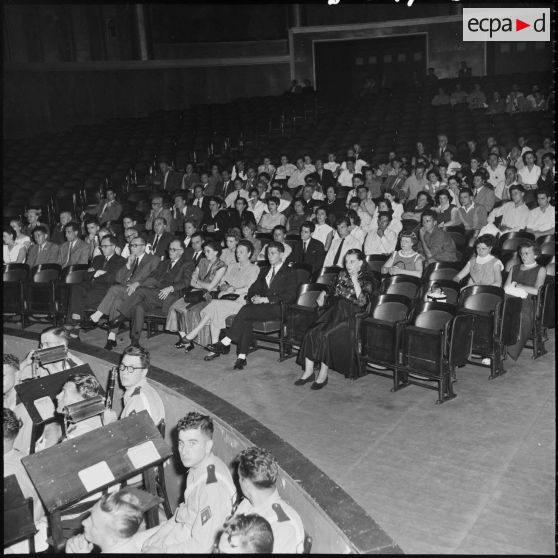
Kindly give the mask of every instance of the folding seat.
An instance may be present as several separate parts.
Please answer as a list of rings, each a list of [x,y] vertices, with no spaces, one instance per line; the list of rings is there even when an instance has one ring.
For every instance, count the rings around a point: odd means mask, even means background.
[[[463,264],[459,262],[433,262],[426,267],[423,273],[422,280],[425,281],[434,281],[445,280],[452,281],[459,271],[463,268]]]
[[[395,382],[395,369],[398,364],[398,350],[400,333],[412,305],[412,300],[403,295],[387,294],[382,294],[372,299],[370,314],[361,321],[360,327],[361,349],[360,355],[363,369],[368,368],[370,372],[394,379],[394,391],[397,386]],[[392,374],[378,371],[378,368],[389,368],[393,370]]]
[[[314,282],[330,286],[334,285],[339,273],[341,270],[341,268],[336,266],[328,266],[324,267],[316,273],[314,278]]]
[[[31,269],[29,275],[29,281],[24,284],[24,307],[22,319],[23,328],[26,326],[29,319],[32,315],[35,321],[42,323],[51,323],[55,317],[55,309],[54,282],[59,279],[61,269],[59,265],[55,264],[41,264]]]
[[[503,288],[483,285],[471,285],[463,288],[459,294],[458,303],[458,314],[473,315],[473,352],[479,358],[490,358],[490,380],[505,373],[503,361],[506,357],[506,347],[517,342],[520,329],[521,299],[505,295]],[[474,364],[487,366],[474,361],[469,361]]]
[[[294,355],[293,348],[298,349],[307,330],[315,321],[319,314],[316,304],[319,295],[323,292],[327,292],[329,286],[319,283],[304,283],[299,285],[295,303],[285,306],[285,319],[284,324],[285,330],[280,358],[281,361]]]
[[[376,276],[379,280],[381,276],[381,269],[387,260],[389,259],[390,255],[384,254],[374,254],[366,256],[365,260],[368,266],[368,270]]]
[[[296,274],[297,279],[296,281],[298,285],[309,282],[312,274],[312,266],[305,264],[301,263],[289,262],[288,267],[293,270]]]
[[[416,297],[418,290],[421,285],[421,281],[418,277],[403,275],[393,275],[385,278],[382,282],[380,288],[380,294],[395,294],[405,296],[412,300]]]
[[[537,263],[542,266],[546,266],[551,260],[554,255],[555,257],[555,235],[545,235],[536,239],[536,242],[540,249],[540,254],[537,259]]]
[[[8,317],[20,317],[23,329],[24,291],[24,285],[29,273],[29,268],[27,264],[17,263],[3,264],[3,314],[4,320]]]
[[[54,282],[54,296],[55,318],[55,324],[64,323],[68,308],[71,285],[74,284],[83,282],[85,274],[89,266],[86,264],[73,264],[62,269],[60,280]]]
[[[394,371],[394,392],[411,384],[438,391],[437,405],[455,397],[452,384],[456,379],[456,368],[466,364],[470,354],[472,343],[472,315],[455,315],[455,306],[443,303],[428,302],[420,304],[410,312],[406,323],[400,332],[398,350],[398,363]]]
[[[531,233],[516,231],[502,234],[498,240],[498,244],[495,251],[504,261],[510,258],[518,249],[521,244],[525,242],[535,243],[535,236]]]
[[[539,289],[536,296],[530,295],[530,298],[533,305],[533,315],[534,317],[532,330],[529,337],[531,345],[527,344],[525,348],[532,348],[532,358],[536,359],[548,352],[543,344],[548,338],[548,329],[555,329],[555,281],[547,277],[547,281]]]

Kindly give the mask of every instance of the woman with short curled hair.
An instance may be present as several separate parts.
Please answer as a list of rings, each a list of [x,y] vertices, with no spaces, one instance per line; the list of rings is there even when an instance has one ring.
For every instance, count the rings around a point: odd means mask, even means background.
[[[279,198],[273,196],[267,199],[267,204],[269,212],[263,214],[258,224],[258,231],[266,233],[271,233],[274,227],[278,225],[286,226],[286,216],[278,211],[280,200]]]
[[[3,231],[3,264],[16,263],[24,263],[26,256],[26,249],[24,244],[16,242],[17,234],[13,228],[9,226],[4,226]]]

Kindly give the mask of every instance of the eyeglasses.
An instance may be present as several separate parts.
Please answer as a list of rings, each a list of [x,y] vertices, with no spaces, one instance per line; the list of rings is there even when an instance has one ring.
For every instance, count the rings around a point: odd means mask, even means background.
[[[147,244],[143,243],[132,243],[131,242],[130,247],[135,247],[144,246]]]
[[[118,368],[120,372],[131,374],[135,371],[138,370],[144,370],[144,368],[142,367],[125,366],[121,364]]]
[[[182,250],[182,248],[169,248],[169,252],[173,252]]]

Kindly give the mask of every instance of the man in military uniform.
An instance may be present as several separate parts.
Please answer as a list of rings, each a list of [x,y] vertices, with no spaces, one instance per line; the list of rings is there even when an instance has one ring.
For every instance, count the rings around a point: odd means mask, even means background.
[[[222,460],[213,454],[213,420],[209,417],[195,412],[191,412],[177,423],[179,453],[183,464],[188,468],[187,485],[183,502],[172,517],[158,526],[136,535],[138,544],[142,549],[142,553],[209,553],[215,540],[216,535],[227,517],[231,514],[233,504],[236,499],[236,490],[229,470]]]
[[[157,391],[147,383],[147,375],[150,362],[150,356],[148,351],[142,347],[130,346],[124,350],[119,370],[120,383],[125,389],[123,400],[124,404],[120,417],[121,419],[146,410],[157,426],[165,417],[165,411],[163,403]],[[118,415],[110,409],[104,411],[103,421],[105,425],[116,420]]]
[[[278,475],[278,465],[276,459],[268,450],[257,447],[251,447],[244,450],[237,456],[239,480],[244,497],[235,512],[235,516],[241,514],[257,514],[263,517],[270,523],[274,538],[273,553],[288,554],[302,553],[304,542],[304,528],[299,514],[280,497],[276,487]]]

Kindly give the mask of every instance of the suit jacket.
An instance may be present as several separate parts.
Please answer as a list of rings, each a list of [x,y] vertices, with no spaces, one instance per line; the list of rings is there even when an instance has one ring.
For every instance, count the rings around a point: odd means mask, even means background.
[[[231,179],[225,183],[222,182],[219,186],[216,187],[214,195],[219,197],[224,200],[227,196],[228,195],[234,191],[234,183]]]
[[[122,213],[122,206],[118,201],[114,201],[108,206],[104,212],[103,211],[105,207],[108,202],[106,199],[101,199],[99,203],[95,208],[90,210],[86,210],[86,213],[96,216],[102,225],[108,221],[118,221]]]
[[[406,196],[405,189],[404,191],[403,187],[407,179],[399,177],[395,175],[391,175],[386,178],[381,188],[383,192],[390,192],[398,197],[398,199],[404,199]]]
[[[208,214],[210,212],[209,205],[209,199],[205,194],[202,198],[202,205],[201,210],[202,210],[204,214]],[[194,206],[194,203],[195,199],[192,199],[189,204],[189,206],[193,206],[198,209],[200,208],[196,205]]]
[[[161,260],[157,256],[150,254],[144,254],[144,255],[135,272],[132,278],[129,279],[129,275],[131,271],[125,264],[116,272],[116,282],[125,285],[131,282],[139,282],[143,287],[143,282],[157,267]]]
[[[159,259],[168,257],[167,251],[169,246],[172,241],[176,239],[174,235],[170,233],[165,231],[161,236],[157,245],[156,249],[154,253]],[[150,232],[147,237],[147,242],[153,245],[155,238],[155,232]]]
[[[217,240],[222,240],[227,232],[228,218],[226,210],[219,210],[213,218],[210,214],[206,214],[202,220],[200,226],[200,230],[206,231],[208,226],[212,225],[219,229],[215,233]]]
[[[36,244],[32,244],[29,249],[26,262],[30,268],[40,264],[58,264],[59,258],[59,253],[60,249],[58,245],[46,240],[43,249],[39,254],[39,246]]]
[[[228,222],[227,229],[236,227],[241,229],[243,223],[252,222],[256,227],[257,225],[255,218],[254,213],[245,209],[242,214],[242,217],[236,209],[230,209],[226,211],[227,215],[227,220]]]
[[[330,170],[323,168],[320,174],[320,170],[312,174],[315,175],[318,181],[321,185],[324,192],[330,186],[336,186],[337,181],[334,177],[332,172]]]
[[[196,206],[187,205],[181,212],[174,207],[172,211],[173,217],[172,227],[171,228],[172,232],[184,232],[184,225],[185,221],[192,221],[197,229],[202,220],[204,215],[203,211]]]
[[[439,158],[440,161],[443,160],[443,153],[448,150],[450,150],[455,156],[456,152],[456,147],[453,145],[448,143],[444,149],[440,153],[440,148],[441,147],[437,146],[432,150],[432,153],[433,157]]]
[[[160,262],[156,269],[142,282],[142,287],[148,287],[156,289],[162,289],[170,286],[174,287],[174,292],[178,294],[178,291],[189,286],[193,272],[195,268],[193,261],[187,261],[183,255],[175,264],[171,270],[171,260],[167,260]]]
[[[60,248],[58,262],[57,262],[62,268],[76,264],[88,264],[91,250],[89,245],[80,239],[77,239],[70,254],[69,260],[68,257],[70,246],[70,242],[65,242]]]
[[[475,204],[484,206],[488,214],[493,209],[496,200],[494,191],[491,187],[484,186],[479,193],[475,194],[474,199]]]
[[[322,268],[326,253],[323,243],[318,240],[311,238],[308,243],[306,254],[304,254],[303,247],[303,241],[301,240],[296,243],[291,253],[286,261],[287,263],[291,262],[303,264],[311,265],[314,271]]]
[[[289,303],[294,303],[296,299],[297,287],[297,274],[284,263],[277,272],[268,288],[266,277],[270,270],[270,267],[265,267],[261,269],[257,279],[249,288],[247,296],[247,303],[250,304],[250,299],[256,295],[268,298],[270,303],[278,303],[282,302]]]
[[[193,260],[194,255],[194,251],[192,247],[188,246],[184,251],[183,257],[186,261],[190,261],[194,262],[194,268],[196,267],[199,262],[199,260],[205,257],[205,255],[202,250],[201,255],[197,261]]]
[[[101,255],[95,257],[92,261],[91,266],[95,271],[87,271],[84,275],[84,281],[90,281],[96,284],[102,284],[111,285],[116,282],[116,273],[126,264],[126,259],[114,253],[104,267],[105,257]],[[106,273],[95,278],[93,277],[96,271],[103,269],[103,265]]]
[[[152,217],[152,213],[150,212],[146,221],[145,226],[145,230],[149,231],[153,229],[153,222],[155,219],[160,217],[165,219],[166,223],[166,231],[170,231],[172,226],[172,214],[170,209],[164,207],[159,211],[155,217]]]

